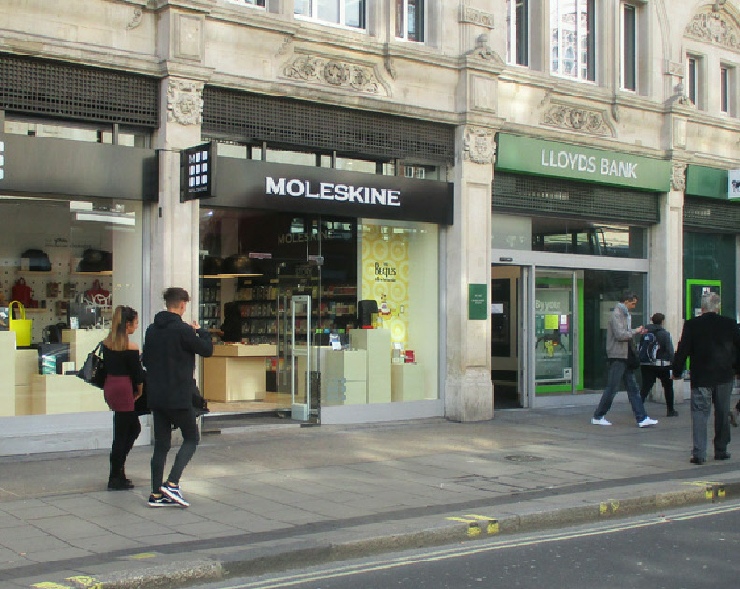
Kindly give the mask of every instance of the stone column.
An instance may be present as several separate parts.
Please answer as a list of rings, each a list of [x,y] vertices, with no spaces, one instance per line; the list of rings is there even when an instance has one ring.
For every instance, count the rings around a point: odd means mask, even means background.
[[[487,302],[490,306],[491,262],[490,258],[491,212],[491,192],[495,152],[494,131],[486,127],[462,126],[457,129],[456,140],[459,155],[454,174],[454,221],[447,233],[447,299],[446,303],[447,335],[447,370],[445,386],[445,414],[448,419],[459,421],[481,421],[493,418],[490,347],[490,315],[484,320],[468,320],[468,284],[486,284]]]
[[[651,229],[650,288],[649,298],[650,304],[648,311],[650,315],[656,312],[662,312],[666,317],[663,327],[670,332],[675,346],[677,346],[683,324],[684,305],[682,296],[683,290],[683,210],[686,167],[685,163],[674,163],[671,182],[671,191],[660,196],[659,206],[661,222]],[[651,393],[651,399],[663,402],[664,398],[659,382]],[[674,381],[676,403],[683,402],[681,381]],[[649,317],[645,317],[645,323],[649,322]]]
[[[181,149],[201,144],[202,83],[169,76],[162,81],[161,103],[167,107],[162,109],[162,118],[157,144],[159,148],[159,199],[156,212],[152,217],[150,228],[150,317],[163,308],[162,291],[168,287],[177,286],[185,288],[192,295],[186,320],[197,320],[199,291],[198,261],[199,235],[199,201],[180,202],[180,155]]]
[[[183,9],[171,4],[163,4],[158,8],[157,31],[157,51],[166,75],[162,80],[160,90],[159,128],[155,137],[155,146],[159,151],[159,191],[157,208],[152,215],[149,228],[150,262],[149,320],[164,307],[162,292],[167,287],[178,286],[187,289],[192,299],[185,318],[189,321],[198,319],[199,287],[198,265],[199,233],[199,201],[180,202],[180,150],[201,144],[201,126],[203,106],[202,93],[204,85],[212,70],[204,66],[205,52],[205,18],[207,6],[203,5],[201,11]]]

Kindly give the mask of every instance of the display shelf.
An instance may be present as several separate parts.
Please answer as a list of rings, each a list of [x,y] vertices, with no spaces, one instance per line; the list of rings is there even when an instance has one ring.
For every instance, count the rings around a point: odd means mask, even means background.
[[[257,277],[264,276],[261,274],[210,274],[212,275],[201,274],[199,278],[206,279],[225,279]]]
[[[70,275],[75,276],[112,276],[113,274],[112,270],[107,271],[87,272],[76,271],[70,272]]]

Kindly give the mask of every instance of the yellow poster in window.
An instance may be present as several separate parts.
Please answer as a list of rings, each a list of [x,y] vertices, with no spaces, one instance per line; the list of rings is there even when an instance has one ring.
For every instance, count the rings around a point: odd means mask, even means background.
[[[382,328],[391,330],[391,341],[406,343],[408,335],[409,283],[409,247],[406,233],[402,231],[394,231],[394,227],[370,224],[363,224],[361,234],[362,270],[362,299],[375,299],[378,304],[378,320]]]

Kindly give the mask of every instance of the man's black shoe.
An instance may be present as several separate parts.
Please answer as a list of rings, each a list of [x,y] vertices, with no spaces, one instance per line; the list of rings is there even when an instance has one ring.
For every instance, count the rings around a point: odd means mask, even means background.
[[[724,453],[715,453],[715,457],[714,455],[715,460],[726,460],[730,459],[731,455],[731,454],[727,452],[722,452]]]
[[[667,412],[667,416],[670,417],[676,417],[679,415],[677,411],[675,410],[668,410]]]
[[[698,465],[701,465],[705,463],[706,461],[707,460],[695,457],[691,457],[690,459],[690,463]]]

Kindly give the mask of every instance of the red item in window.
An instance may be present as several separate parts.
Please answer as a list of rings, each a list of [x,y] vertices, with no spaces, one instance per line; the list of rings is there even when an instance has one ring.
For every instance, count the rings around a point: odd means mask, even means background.
[[[415,352],[412,350],[405,350],[405,363],[414,363],[416,362],[415,357]]]

